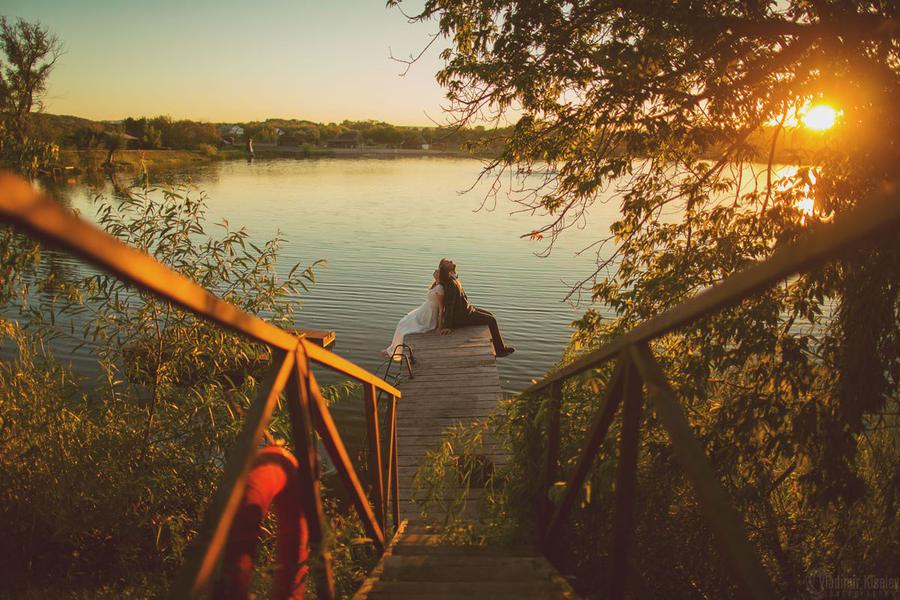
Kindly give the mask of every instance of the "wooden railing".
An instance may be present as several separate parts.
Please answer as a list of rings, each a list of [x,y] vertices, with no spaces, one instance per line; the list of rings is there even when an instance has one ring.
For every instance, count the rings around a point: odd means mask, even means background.
[[[697,497],[724,554],[748,597],[765,600],[775,597],[771,582],[747,536],[741,516],[733,507],[664,374],[647,344],[653,340],[745,299],[793,275],[809,270],[849,249],[895,234],[900,228],[900,195],[894,185],[890,191],[811,233],[802,242],[780,248],[769,259],[748,268],[629,331],[608,344],[576,360],[526,389],[525,396],[549,396],[550,417],[548,425],[542,496],[542,546],[547,554],[559,540],[560,531],[582,490],[590,470],[620,405],[624,405],[621,425],[615,491],[609,598],[624,598],[628,557],[633,528],[637,462],[645,386],[657,419],[669,435],[676,456],[696,491]],[[560,418],[563,383],[571,377],[599,367],[611,359],[617,364],[605,388],[601,406],[593,420],[573,471],[568,477],[564,493],[555,507],[549,498],[549,489],[557,481],[559,470]]]
[[[379,552],[384,552],[388,510],[392,513],[394,529],[399,525],[399,509],[396,418],[399,391],[375,375],[303,337],[288,332],[244,312],[138,250],[128,246],[77,217],[15,175],[0,172],[0,220],[10,222],[26,232],[73,253],[132,284],[182,308],[271,348],[272,362],[227,459],[221,481],[172,590],[172,597],[183,598],[196,597],[208,589],[245,488],[247,475],[282,391],[286,396],[294,448],[301,466],[300,473],[303,502],[308,517],[310,547],[320,556],[322,567],[317,587],[320,598],[334,597],[329,554],[324,535],[324,520],[318,480],[319,466],[313,431],[318,433],[369,537]],[[368,435],[368,472],[373,498],[368,499],[310,367],[315,362],[362,383]],[[387,401],[388,436],[387,477],[383,469],[377,399],[380,392]]]

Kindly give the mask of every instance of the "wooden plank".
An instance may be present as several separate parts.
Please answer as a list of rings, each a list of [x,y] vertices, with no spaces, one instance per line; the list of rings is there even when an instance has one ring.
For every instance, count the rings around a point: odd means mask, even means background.
[[[497,372],[496,365],[492,367],[464,367],[459,369],[429,372],[417,368],[411,381],[414,388],[419,382],[430,381],[444,382],[447,386],[455,381],[482,381],[488,384],[494,384],[499,382],[499,376]]]
[[[816,229],[795,243],[780,247],[768,259],[755,263],[670,309],[648,320],[604,346],[585,355],[526,389],[524,393],[534,393],[556,380],[563,380],[598,366],[633,344],[649,341],[690,323],[702,317],[730,306],[793,275],[815,267],[837,256],[850,247],[873,243],[881,237],[900,229],[900,191],[895,186],[867,200],[849,213],[837,216],[832,223],[818,225]]]
[[[413,394],[419,396],[423,396],[430,393],[445,395],[448,390],[455,390],[465,394],[478,394],[495,393],[499,395],[499,378],[496,380],[490,380],[466,381],[458,382],[451,387],[443,387],[435,384],[441,381],[433,381],[422,379],[416,379],[402,383],[403,389],[409,394]]]
[[[310,554],[314,557],[317,553],[323,566],[316,580],[318,597],[328,599],[334,598],[335,594],[331,558],[325,533],[327,528],[321,500],[319,480],[319,465],[316,446],[313,437],[313,428],[310,408],[309,367],[301,347],[297,353],[293,371],[286,387],[286,398],[289,411],[294,447],[299,464],[299,477],[302,499],[308,523]]]
[[[660,367],[645,344],[632,346],[630,353],[636,367],[648,388],[650,397],[657,416],[669,435],[677,458],[693,484],[704,512],[719,540],[725,555],[750,597],[760,600],[777,597],[756,551],[748,540],[742,518],[734,508],[708,460],[700,443],[693,432],[683,409],[678,402]]]
[[[482,360],[474,361],[462,361],[432,366],[422,364],[417,362],[413,374],[413,380],[426,378],[427,379],[441,379],[459,377],[477,377],[487,379],[497,375],[496,366],[488,364]]]
[[[392,491],[392,478],[398,466],[398,462],[396,456],[396,443],[397,439],[396,434],[397,423],[396,418],[396,398],[390,396],[387,417],[389,430],[388,433],[388,444],[387,461],[385,495],[383,507],[383,523],[387,523],[387,513]],[[396,518],[393,523],[395,529],[400,525]],[[383,529],[387,530],[386,525]]]
[[[488,360],[495,357],[492,346],[489,342],[483,345],[454,348],[441,348],[437,347],[429,348],[416,347],[414,357],[417,364],[421,362],[425,364],[432,363],[447,359],[468,358]]]
[[[372,491],[372,498],[378,523],[382,530],[385,531],[385,517],[386,509],[382,457],[380,436],[381,438],[376,388],[372,385],[365,385],[364,390],[364,403],[367,428],[368,458],[368,478]]]
[[[456,410],[477,411],[486,415],[500,413],[497,401],[481,394],[474,396],[461,395],[458,400],[440,397],[431,399],[430,404],[406,411],[397,417],[405,423],[410,422],[422,415],[431,415],[452,414]]]
[[[471,392],[467,390],[436,390],[429,394],[429,401],[426,405],[415,406],[409,405],[405,406],[403,411],[398,412],[398,417],[416,412],[416,411],[446,404],[457,404],[472,400],[477,401],[490,401],[496,403],[497,397],[495,387],[492,391],[478,392],[479,391]],[[404,389],[410,386],[403,384]]]
[[[440,448],[440,443],[436,443],[427,441],[423,438],[417,440],[404,442],[404,450],[399,464],[407,466],[414,463],[418,464],[424,460],[427,453],[435,451]],[[483,454],[492,459],[508,456],[508,452],[500,441],[490,440],[479,447],[479,451]]]
[[[468,400],[464,398],[457,402],[441,399],[432,406],[420,407],[414,414],[411,410],[398,420],[404,424],[415,423],[420,417],[461,416],[486,417],[496,413],[498,408],[496,400],[485,399],[479,400]]]
[[[459,409],[462,414],[450,416],[443,414],[428,414],[427,421],[423,423],[421,418],[427,415],[420,416],[417,427],[416,421],[409,419],[405,419],[398,422],[398,426],[402,431],[405,436],[414,431],[438,427],[444,429],[456,423],[465,423],[470,424],[480,417],[487,418],[491,413],[486,410],[473,411],[477,414],[471,414],[472,412],[464,407]]]
[[[521,556],[540,557],[539,553],[535,548],[522,546],[514,547],[492,546],[479,546],[465,545],[453,546],[444,544],[445,538],[441,535],[423,536],[433,538],[435,541],[415,541],[404,539],[394,547],[394,555],[423,556],[427,555],[436,556]]]
[[[555,572],[543,558],[523,557],[482,557],[424,556],[394,555],[391,560],[386,562],[381,581],[411,581],[434,582],[475,581],[509,581],[543,579],[549,581]]]
[[[324,348],[328,348],[334,344],[336,340],[336,332],[334,331],[302,329],[288,329],[289,332],[300,337],[303,337],[310,340]]]
[[[436,440],[434,435],[419,435],[415,437],[405,436],[404,456],[419,455],[424,456],[423,450],[437,449],[442,443],[440,439]],[[493,436],[484,440],[481,445],[484,448],[488,448],[493,452],[501,451],[504,447],[503,443]]]
[[[556,600],[576,597],[571,591],[550,578],[545,581],[484,581],[472,582],[468,581],[452,582],[388,581],[379,581],[365,598],[372,600],[389,599],[402,600],[457,600],[466,598],[477,599],[508,600],[529,600],[533,599]]]
[[[410,336],[408,339],[415,355],[416,349],[427,350],[440,350],[447,347],[448,341],[455,349],[478,348],[487,348],[492,347],[490,339],[478,338],[473,338],[463,339],[450,336],[426,336]]]
[[[353,595],[352,600],[365,600],[375,583],[377,583],[383,570],[385,562],[390,558],[394,546],[403,535],[407,526],[407,522],[402,522],[390,542],[386,547],[378,562],[372,571]]]
[[[178,598],[192,598],[198,596],[207,586],[222,551],[246,485],[246,480],[264,431],[268,424],[277,401],[293,370],[295,357],[293,352],[274,351],[271,365],[257,392],[257,396],[247,413],[242,429],[234,443],[228,457],[220,484],[212,500],[197,534],[192,541],[186,561],[180,570],[172,589],[172,596]]]
[[[400,497],[399,476],[398,472],[399,464],[398,444],[399,440],[396,426],[393,431],[393,459],[394,467],[390,475],[391,479],[391,484],[393,492],[392,515],[395,528],[399,531],[401,527],[400,510]]]
[[[463,396],[474,395],[497,394],[499,398],[499,384],[495,383],[491,385],[486,385],[480,384],[476,387],[469,387],[464,384],[455,385],[452,389],[457,391]],[[402,385],[405,394],[420,398],[427,396],[432,396],[428,386],[412,385]],[[447,390],[434,390],[434,402],[429,400],[427,406],[434,406],[453,401],[445,396]],[[406,416],[412,414],[415,409],[401,410],[399,414]]]

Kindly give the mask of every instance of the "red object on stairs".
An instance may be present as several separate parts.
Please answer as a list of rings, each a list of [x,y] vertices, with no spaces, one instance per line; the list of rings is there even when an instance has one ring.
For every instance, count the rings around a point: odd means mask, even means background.
[[[247,486],[230,532],[224,558],[224,581],[219,596],[228,599],[248,599],[253,565],[261,525],[272,505],[277,519],[277,562],[270,597],[276,599],[299,599],[303,597],[304,580],[308,570],[308,523],[302,506],[297,459],[289,452],[280,446],[270,446],[260,450],[248,475]]]

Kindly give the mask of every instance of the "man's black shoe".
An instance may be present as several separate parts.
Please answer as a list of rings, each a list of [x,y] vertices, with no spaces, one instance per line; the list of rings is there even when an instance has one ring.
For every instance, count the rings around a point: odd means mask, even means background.
[[[507,346],[500,352],[496,355],[499,358],[505,357],[510,355],[514,353],[515,352],[515,348],[510,346]]]

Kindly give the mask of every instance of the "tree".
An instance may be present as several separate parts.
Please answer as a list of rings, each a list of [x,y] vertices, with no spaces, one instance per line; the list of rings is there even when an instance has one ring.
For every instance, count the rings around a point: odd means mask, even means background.
[[[573,348],[597,345],[714,283],[872,197],[897,191],[900,65],[896,14],[892,3],[805,1],[766,3],[725,0],[684,2],[428,0],[412,21],[434,20],[449,43],[437,80],[446,88],[454,125],[516,120],[500,158],[489,162],[481,175],[499,184],[507,172],[520,176],[509,197],[547,220],[524,236],[552,241],[598,202],[617,203],[621,212],[608,237],[598,240],[598,264],[572,292],[588,291],[595,304],[579,323]],[[862,540],[867,520],[846,515],[878,515],[878,526],[896,534],[900,467],[896,437],[900,342],[898,334],[900,254],[896,238],[881,248],[872,248],[790,282],[703,323],[701,332],[674,333],[656,348],[722,472],[726,474],[786,597],[799,594],[804,567],[866,570],[862,556],[885,569],[898,560],[896,545]],[[774,163],[780,138],[815,104],[826,103],[841,111],[836,128],[821,135],[822,149],[805,158],[805,166],[780,171]],[[651,445],[645,450],[658,483],[666,481],[667,449]],[[752,162],[762,160],[760,184],[747,183]],[[657,581],[667,574],[644,572],[643,581]]]
[[[24,142],[27,135],[27,126],[28,116],[35,108],[41,108],[41,99],[46,90],[47,80],[56,62],[63,52],[63,47],[58,37],[39,23],[17,19],[15,23],[11,23],[4,17],[0,17],[0,44],[6,60],[0,66],[0,110],[4,115],[9,133],[20,143]]]

